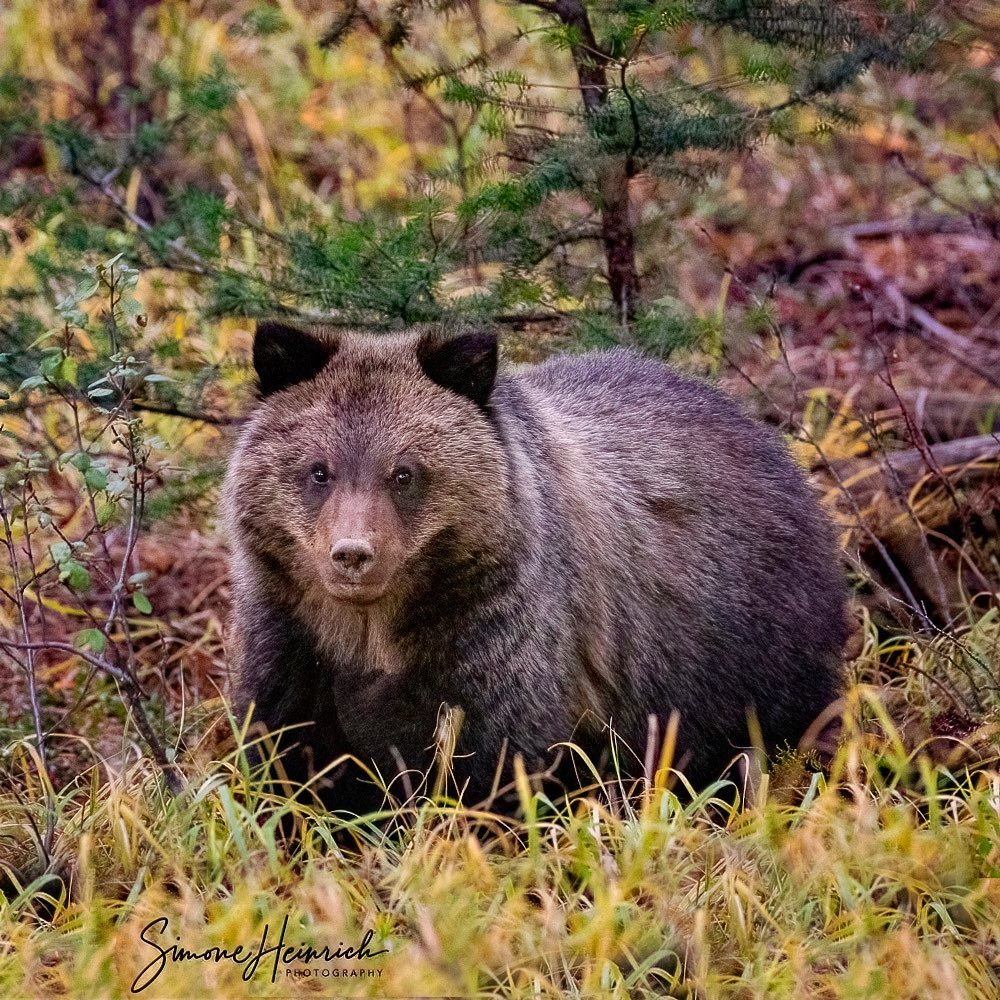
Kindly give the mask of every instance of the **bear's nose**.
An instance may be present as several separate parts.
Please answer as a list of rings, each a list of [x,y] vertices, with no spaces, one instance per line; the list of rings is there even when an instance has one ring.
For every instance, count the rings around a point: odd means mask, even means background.
[[[341,574],[352,580],[357,580],[370,570],[375,560],[375,551],[370,543],[362,539],[341,539],[331,547],[331,557],[335,567]]]

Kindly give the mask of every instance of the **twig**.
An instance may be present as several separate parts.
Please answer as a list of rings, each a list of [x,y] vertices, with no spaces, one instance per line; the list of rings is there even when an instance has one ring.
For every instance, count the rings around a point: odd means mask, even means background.
[[[133,409],[140,411],[181,418],[188,420],[206,423],[219,426],[224,426],[242,423],[244,418],[236,416],[221,414],[215,414],[162,403],[150,400],[134,399],[131,404]]]
[[[911,320],[921,332],[922,339],[943,350],[965,367],[994,386],[1000,389],[1000,376],[972,360],[976,353],[976,346],[968,339],[938,320],[925,309],[910,301],[891,277],[870,261],[860,249],[854,235],[848,230],[840,232],[840,241],[846,255],[860,266],[874,287],[883,294],[896,309],[898,325],[905,328]]]
[[[0,522],[3,526],[5,543],[14,576],[14,589],[21,627],[25,643],[30,643],[30,633],[24,601],[24,586],[19,579],[19,565],[11,522],[4,499],[2,490],[0,490]],[[43,768],[47,769],[47,749],[38,692],[34,650],[25,645],[26,658],[25,671],[39,757]],[[49,790],[49,783],[47,773],[42,780],[46,801],[46,824],[44,838],[40,841],[47,865],[54,838],[55,826],[55,808]]]
[[[896,235],[958,234],[965,235],[975,234],[980,232],[969,220],[963,217],[943,215],[931,215],[901,219],[873,220],[843,227],[840,232],[858,239],[876,239]]]
[[[854,515],[858,530],[866,536],[879,554],[904,596],[904,602],[911,612],[918,616],[924,628],[929,628],[931,623],[929,618],[884,544],[866,522],[856,498],[848,489],[842,476],[826,455],[821,443],[803,424],[800,429],[808,442],[816,451],[822,463],[829,471]],[[779,326],[769,318],[769,325],[777,341],[783,362],[793,381],[794,398],[798,395],[797,376],[789,358],[783,336]]]
[[[895,452],[888,452],[880,456],[877,462],[869,460],[848,459],[835,462],[831,465],[841,474],[851,478],[869,469],[874,473],[886,466],[902,480],[912,482],[928,470],[927,451],[938,468],[964,466],[979,462],[994,462],[1000,460],[1000,436],[986,434],[926,446],[926,449],[913,448]]]
[[[957,513],[962,517],[963,509],[957,498],[951,482],[930,450],[929,443],[918,423],[914,420],[899,394],[892,371],[892,359],[873,330],[873,335],[881,351],[885,368],[884,374],[880,373],[879,378],[890,390],[900,408],[906,427],[909,439],[947,492]],[[899,499],[917,530],[917,537],[924,568],[929,576],[934,592],[925,586],[925,590],[937,603],[938,609],[946,612],[949,607],[949,595],[938,564],[933,555],[927,537],[927,530],[906,492],[902,490],[898,474],[893,470],[891,474],[895,484],[899,490]],[[917,560],[900,552],[902,558],[908,563],[912,575],[917,576],[919,571]]]
[[[10,648],[24,650],[31,656],[34,651],[51,650],[64,652],[74,655],[109,675],[120,685],[131,708],[136,725],[147,744],[155,761],[160,768],[171,792],[176,795],[182,793],[185,787],[181,772],[169,758],[162,742],[151,726],[142,701],[142,692],[136,680],[130,672],[114,665],[102,658],[65,642],[57,641],[21,642],[0,638],[0,645]]]
[[[393,324],[384,320],[378,320],[373,317],[370,321],[344,313],[290,307],[275,310],[274,316],[283,315],[294,321],[322,325],[355,329],[360,328],[390,328]],[[514,311],[488,316],[488,322],[504,325],[536,324],[563,321],[571,317],[572,313],[555,308],[530,311]],[[238,422],[240,418],[230,418],[225,422]],[[468,320],[468,316],[460,316],[456,318]],[[448,319],[447,314],[439,319]]]
[[[102,178],[95,178],[83,171],[78,171],[78,175],[94,187],[131,223],[144,233],[148,233],[154,228],[152,224],[130,209],[123,198],[111,186],[114,176]],[[188,265],[197,274],[210,274],[215,271],[201,255],[187,247],[178,239],[172,238],[165,240],[165,244],[178,255],[187,259]]]

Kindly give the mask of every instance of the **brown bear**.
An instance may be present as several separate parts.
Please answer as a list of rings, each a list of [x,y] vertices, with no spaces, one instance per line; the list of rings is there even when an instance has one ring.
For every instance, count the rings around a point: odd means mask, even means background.
[[[371,335],[261,323],[252,350],[261,400],[240,433],[224,485],[224,518],[232,538],[237,713],[249,712],[270,731],[287,726],[285,768],[298,781],[344,755],[352,755],[390,782],[403,772],[428,768],[443,705],[464,713],[454,754],[456,785],[468,803],[481,801],[508,778],[516,754],[530,772],[551,766],[558,745],[572,742],[599,759],[615,733],[615,767],[627,774],[642,774],[651,732],[661,741],[672,712],[680,718],[675,762],[695,785],[712,779],[760,732],[767,746],[794,745],[815,716],[838,695],[846,630],[845,585],[827,525],[803,477],[772,430],[750,420],[724,394],[627,349],[553,358],[539,365],[499,371],[497,339],[484,332]],[[366,779],[338,773],[324,798],[331,807],[357,811],[378,807],[382,794]]]

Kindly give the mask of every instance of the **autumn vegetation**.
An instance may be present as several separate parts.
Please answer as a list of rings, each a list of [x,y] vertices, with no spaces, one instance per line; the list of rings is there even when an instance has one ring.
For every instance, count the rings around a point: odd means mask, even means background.
[[[248,977],[232,962],[175,963],[144,991],[145,996],[360,995],[994,998],[1000,989],[1000,17],[990,0],[490,0],[314,3],[310,0],[14,0],[0,7],[0,986],[3,996],[127,996],[146,959],[141,930],[160,916],[192,952],[253,943],[288,919],[289,937],[318,947],[372,937],[377,978]],[[440,795],[383,816],[332,816],[276,793],[246,761],[244,723],[227,708],[227,548],[215,505],[232,433],[254,398],[248,358],[255,319],[267,316],[386,331],[421,323],[497,328],[510,361],[626,343],[718,383],[783,434],[835,521],[853,597],[846,694],[817,725],[818,750],[782,752],[761,781],[747,782],[738,763],[708,789],[689,789],[676,773],[636,790],[605,784],[566,802],[550,801],[523,775],[520,821],[456,807]]]

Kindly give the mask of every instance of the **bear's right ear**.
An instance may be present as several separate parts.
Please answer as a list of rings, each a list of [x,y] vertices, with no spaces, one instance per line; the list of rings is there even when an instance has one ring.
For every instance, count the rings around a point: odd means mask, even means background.
[[[253,364],[257,375],[260,397],[264,398],[278,391],[313,378],[321,371],[338,350],[336,341],[287,324],[267,321],[257,324],[253,347]]]

